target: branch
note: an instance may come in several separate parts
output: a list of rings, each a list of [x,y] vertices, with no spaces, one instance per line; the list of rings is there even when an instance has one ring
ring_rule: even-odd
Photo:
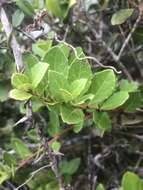
[[[17,41],[15,35],[14,37],[12,26],[9,21],[5,11],[3,7],[1,5],[0,10],[0,16],[1,22],[5,32],[8,39],[9,41],[10,39],[10,45],[12,49],[14,55],[16,67],[18,72],[22,71],[23,67],[22,56],[20,47]]]
[[[123,52],[130,40],[138,25],[142,17],[142,13],[143,12],[139,11],[139,15],[136,21],[133,26],[132,30],[131,30],[123,44],[117,57],[118,59],[116,60],[119,60],[120,59]]]
[[[48,168],[52,166],[49,164],[47,165],[46,165],[42,167],[31,173],[29,178],[22,184],[13,190],[18,190],[22,188],[20,187],[23,187],[25,185],[34,178],[36,174],[40,172],[42,170],[46,168]]]
[[[121,71],[117,71],[115,67],[111,66],[107,66],[102,64],[96,57],[88,56],[82,57],[82,58],[78,56],[78,54],[76,48],[75,48],[70,44],[68,43],[63,40],[59,40],[56,34],[55,36],[55,40],[60,43],[62,43],[70,47],[73,51],[75,55],[76,59],[80,60],[81,61],[86,59],[91,60],[92,60],[97,63],[100,67],[108,69],[110,69],[114,70],[115,73],[120,74],[121,74]]]
[[[52,139],[47,142],[48,145],[50,145],[57,140],[64,134],[72,129],[73,129],[74,126],[72,126],[74,125],[70,126],[67,128],[56,134]],[[38,151],[34,152],[34,153],[24,160],[21,161],[16,170],[18,170],[25,166],[27,164],[35,158],[39,152],[39,148]],[[43,152],[44,148],[43,144],[42,146],[41,144],[40,151],[41,152]]]

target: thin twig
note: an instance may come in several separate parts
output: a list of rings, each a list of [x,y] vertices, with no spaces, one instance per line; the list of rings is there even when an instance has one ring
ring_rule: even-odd
[[[18,72],[20,72],[23,68],[22,56],[20,47],[13,33],[12,25],[10,23],[7,16],[5,11],[3,7],[0,7],[0,17],[2,25],[5,31],[7,37],[10,41],[10,45],[12,49],[14,55],[16,67]]]
[[[55,40],[60,43],[62,43],[70,47],[73,51],[75,55],[76,59],[80,60],[81,61],[87,59],[95,61],[99,66],[103,68],[110,69],[114,70],[115,73],[120,74],[121,72],[122,71],[117,71],[115,67],[111,66],[106,66],[101,63],[96,57],[88,56],[82,57],[82,58],[78,56],[78,54],[76,50],[76,48],[75,48],[70,44],[66,42],[63,40],[59,40],[56,34],[55,36]]]
[[[31,176],[22,184],[13,190],[18,190],[22,188],[20,187],[22,187],[28,183],[28,182],[32,180],[37,173],[46,168],[52,167],[51,166],[51,164],[47,164],[49,165],[46,165],[42,167],[41,167],[35,171],[30,174]]]
[[[4,9],[1,5],[0,7],[0,16],[1,22],[7,37],[8,41],[9,44],[10,42],[10,46],[13,52],[14,57],[16,66],[18,72],[21,72],[23,69],[24,65],[22,59],[22,54],[20,46],[17,41],[15,35],[14,35],[12,26],[8,19],[8,18]],[[26,119],[25,121],[32,117],[32,109],[30,100],[27,104],[27,111],[26,116],[21,119],[25,118],[23,119],[27,118]]]
[[[40,150],[38,149],[39,150],[35,152],[27,158],[26,159],[21,161],[16,170],[18,170],[23,167],[37,156],[38,153],[39,155],[39,151],[42,152],[43,152],[44,149],[43,144],[40,148]],[[69,126],[69,127],[56,134],[52,139],[47,142],[48,144],[49,145],[50,145],[58,139],[64,134],[73,128],[73,126]]]
[[[132,81],[133,80],[132,77],[124,65],[118,58],[118,57],[112,50],[109,46],[107,46],[106,42],[102,40],[103,41],[101,41],[104,48],[106,48],[107,52],[110,54],[113,59],[119,66],[122,70],[124,74],[125,74],[129,81]]]
[[[118,61],[120,59],[123,52],[130,40],[138,25],[142,17],[142,13],[140,10],[139,15],[135,23],[134,24],[132,29],[128,35],[122,46],[118,55]]]

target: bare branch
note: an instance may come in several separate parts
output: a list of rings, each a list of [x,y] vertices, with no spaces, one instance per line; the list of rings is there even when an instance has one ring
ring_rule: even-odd
[[[133,26],[132,30],[131,30],[123,44],[117,57],[118,59],[116,60],[119,60],[120,59],[123,52],[130,40],[138,25],[142,17],[142,13],[140,10],[139,15],[136,21]]]

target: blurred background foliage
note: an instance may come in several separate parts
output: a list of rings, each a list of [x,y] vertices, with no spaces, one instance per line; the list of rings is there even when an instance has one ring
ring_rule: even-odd
[[[48,152],[46,142],[52,139],[47,127],[59,124],[55,117],[53,123],[50,119],[50,116],[47,109],[37,104],[33,105],[33,117],[23,122],[17,122],[25,116],[26,110],[25,104],[9,99],[9,92],[12,87],[10,81],[12,73],[16,72],[15,62],[12,51],[10,47],[10,37],[8,40],[2,25],[0,22],[0,138],[0,158],[1,162],[0,167],[0,189],[5,190],[12,190],[19,186],[21,190],[59,190],[59,182],[64,184],[64,189],[75,190],[104,190],[104,185],[106,190],[120,189],[121,185],[121,179],[124,173],[128,170],[133,172],[142,178],[143,174],[143,72],[143,18],[140,19],[137,26],[125,48],[121,55],[119,60],[115,59],[133,27],[139,15],[139,10],[143,10],[143,2],[139,0],[44,0],[1,0],[0,5],[4,7],[6,13],[13,28],[13,32],[20,44],[24,60],[24,55],[30,53],[37,57],[42,56],[45,50],[48,50],[52,42],[57,45],[57,41],[53,38],[55,32],[59,39],[64,40],[76,47],[81,46],[86,55],[95,57],[106,66],[112,65],[118,70],[123,71],[118,76],[119,81],[118,88],[128,90],[130,96],[127,102],[123,105],[121,109],[115,111],[113,119],[113,128],[111,132],[107,132],[103,136],[90,119],[84,124],[84,128],[80,133],[76,134],[70,131],[62,136],[59,141],[55,141],[52,148],[54,152]],[[57,169],[62,179],[57,179],[55,175],[48,165],[51,160],[56,162]],[[102,69],[99,65],[94,62],[90,61],[93,70],[98,71]],[[138,176],[129,176],[128,185],[132,181],[139,181]],[[44,151],[40,152],[40,147],[44,145],[45,147]],[[39,154],[29,159],[39,149]],[[142,190],[143,186],[139,186],[136,190]],[[124,12],[127,9],[131,9],[130,13]],[[124,190],[132,189],[125,187],[123,183]],[[25,183],[28,178],[30,180]],[[118,12],[123,9],[123,12]]]

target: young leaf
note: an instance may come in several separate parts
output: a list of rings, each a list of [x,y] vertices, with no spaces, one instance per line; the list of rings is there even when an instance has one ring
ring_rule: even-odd
[[[94,111],[93,116],[93,120],[94,122],[97,126],[99,128],[104,132],[106,131],[110,131],[112,126],[111,125],[111,121],[109,116],[108,113],[104,112],[100,112]]]
[[[59,152],[60,148],[61,148],[61,144],[57,141],[54,141],[50,146],[53,150],[54,151]]]
[[[105,101],[101,107],[101,110],[112,110],[117,108],[118,107],[119,107],[125,103],[129,97],[129,96],[128,92],[123,91],[119,91],[121,92],[118,92],[114,94],[108,99]]]
[[[48,63],[49,65],[49,69],[60,73],[64,74],[65,78],[67,76],[68,72],[68,61],[65,55],[61,49],[57,46],[56,46],[52,48],[51,48],[44,57],[43,60],[43,61]]]
[[[73,98],[75,98],[79,96],[85,88],[85,87],[87,83],[87,79],[78,79],[80,80],[76,80],[71,83],[71,91]]]
[[[97,190],[105,190],[104,186],[101,184],[99,184],[96,189]]]
[[[39,62],[38,64],[34,65],[31,69],[31,76],[32,84],[33,88],[36,88],[43,78],[45,74],[47,71],[49,65],[47,63],[43,62]]]
[[[64,105],[61,105],[61,107],[60,111],[63,122],[67,123],[68,124],[78,124],[82,122],[84,118],[84,114],[83,114],[82,110],[73,108],[73,107],[68,106]]]
[[[49,89],[51,93],[52,96],[56,98],[56,100],[61,101],[68,101],[72,99],[72,94],[70,92],[69,85],[67,80],[61,73],[54,71],[49,70],[48,74],[49,84]]]
[[[19,101],[27,100],[33,96],[29,93],[25,92],[21,90],[16,89],[12,89],[14,90],[11,90],[9,95],[11,99],[12,98],[16,100],[21,100]]]
[[[18,155],[23,159],[31,155],[31,152],[28,148],[23,142],[22,140],[21,142],[21,140],[17,138],[13,138],[11,142],[13,147]]]
[[[18,89],[23,89],[24,84],[28,84],[29,82],[29,87],[30,85],[29,81],[30,82],[27,76],[23,74],[19,73],[14,73],[11,78],[11,82],[14,87]]]
[[[113,15],[111,19],[112,26],[113,25],[118,25],[124,23],[133,13],[134,9],[122,9],[120,10],[113,14]]]
[[[90,93],[94,94],[94,98],[91,100],[90,104],[96,104],[100,103],[109,97],[113,92],[115,88],[116,80],[115,75],[113,71],[114,70],[109,69],[99,72],[97,72],[94,76],[92,80],[92,82],[91,86],[89,90]]]
[[[51,47],[52,43],[52,40],[46,40],[48,41],[44,40],[38,40],[36,43],[32,44],[32,50],[36,56],[37,55],[40,56],[42,59],[44,57],[47,52],[48,52]]]
[[[11,174],[11,172],[10,167],[9,167],[6,165],[4,165],[0,163],[0,185],[5,181],[10,178]]]
[[[94,98],[94,95],[92,94],[87,94],[83,96],[81,96],[77,98],[72,102],[74,105],[78,105],[83,104],[88,100],[90,100]]]
[[[143,188],[143,184],[141,184],[141,181],[139,177],[135,174],[131,172],[126,172],[123,177],[122,180],[122,186],[123,190],[142,190]]]

